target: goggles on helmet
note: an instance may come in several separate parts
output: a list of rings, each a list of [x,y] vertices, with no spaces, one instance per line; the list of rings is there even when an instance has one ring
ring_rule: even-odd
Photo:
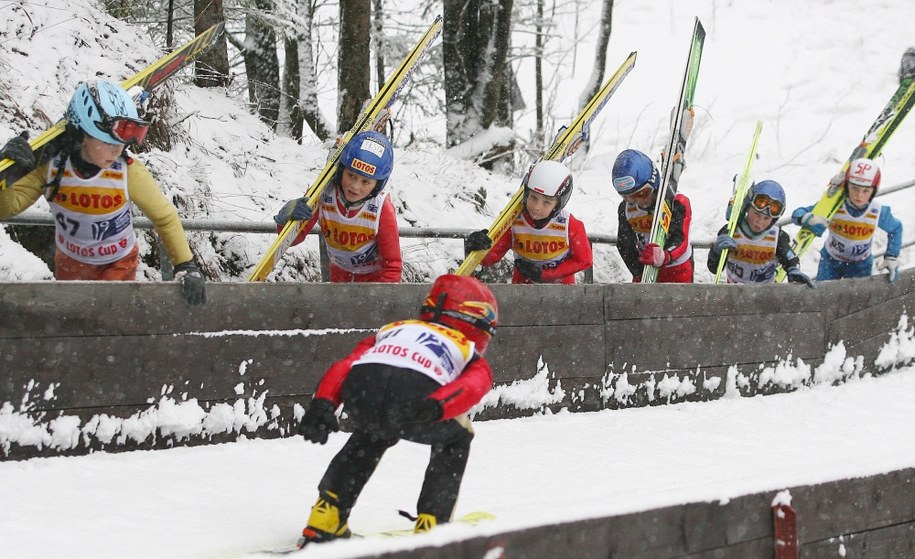
[[[100,121],[95,123],[96,127],[103,132],[109,134],[115,139],[125,144],[142,144],[144,141],[151,123],[143,120],[122,116],[112,117],[104,112],[99,97],[97,89],[94,83],[90,83],[88,88],[95,104],[99,111]]]
[[[444,293],[439,302],[434,303],[431,298],[427,298],[420,310],[421,314],[428,313],[433,313],[433,319],[444,316],[456,319],[467,323],[491,336],[495,335],[496,329],[494,324],[495,320],[495,313],[491,306],[483,303],[465,302],[462,306],[466,312],[462,312],[453,310],[444,310],[441,308],[444,297]]]
[[[760,212],[768,215],[769,217],[776,218],[780,217],[783,213],[785,208],[784,203],[765,194],[756,194],[751,201],[751,207]]]

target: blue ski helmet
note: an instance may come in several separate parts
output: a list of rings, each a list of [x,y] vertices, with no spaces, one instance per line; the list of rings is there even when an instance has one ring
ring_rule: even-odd
[[[384,134],[374,131],[366,131],[355,135],[346,145],[340,155],[339,164],[360,175],[378,181],[375,187],[368,197],[374,197],[383,189],[392,172],[394,163],[393,148],[389,140]]]
[[[623,196],[635,193],[647,184],[657,191],[660,185],[659,174],[649,157],[637,150],[627,149],[620,153],[614,163],[612,170],[612,183],[617,192]]]
[[[751,207],[762,213],[766,214],[772,218],[777,218],[784,214],[786,203],[786,198],[784,190],[778,182],[771,180],[764,180],[752,185],[747,193],[744,203],[742,217],[745,217],[747,209]]]
[[[111,144],[121,144],[130,143],[112,135],[112,128],[116,121],[134,124],[143,127],[142,136],[145,137],[145,131],[150,123],[139,120],[137,108],[133,100],[126,90],[117,83],[104,80],[94,80],[79,84],[69,103],[65,119],[86,134],[98,140]],[[137,143],[143,142],[141,137]]]

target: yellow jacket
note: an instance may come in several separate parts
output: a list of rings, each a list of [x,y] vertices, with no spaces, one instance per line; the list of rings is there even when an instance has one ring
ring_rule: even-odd
[[[176,265],[192,260],[193,256],[175,207],[160,190],[148,168],[139,160],[131,160],[127,167],[127,188],[129,198],[153,224],[165,247],[171,262]],[[49,163],[45,163],[0,193],[0,219],[17,215],[35,203],[43,194],[43,188],[47,182]]]

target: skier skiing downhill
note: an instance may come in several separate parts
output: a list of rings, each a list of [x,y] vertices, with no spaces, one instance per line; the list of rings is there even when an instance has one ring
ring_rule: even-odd
[[[881,181],[881,172],[875,161],[860,157],[851,162],[844,176],[840,175],[833,179],[834,183],[843,187],[845,195],[845,201],[830,220],[813,213],[814,206],[801,207],[792,212],[792,221],[820,237],[829,227],[829,234],[822,249],[816,281],[871,276],[873,257],[872,251],[873,236],[877,227],[887,232],[887,246],[884,258],[878,269],[887,270],[889,282],[895,283],[898,279],[898,256],[901,248],[903,229],[902,222],[893,216],[890,207],[882,204],[874,199]]]
[[[512,284],[551,283],[574,284],[575,274],[592,266],[592,251],[583,223],[564,209],[570,198],[573,188],[573,178],[568,168],[560,162],[544,159],[533,166],[523,181],[524,187],[523,209],[515,219],[509,232],[502,236],[494,247],[486,229],[471,233],[464,244],[469,251],[492,249],[480,263],[485,267],[497,263],[511,247],[515,253]]]
[[[790,237],[775,222],[783,214],[786,206],[785,192],[778,182],[771,180],[764,180],[751,186],[744,201],[733,238],[728,235],[728,225],[722,228],[708,256],[708,268],[713,274],[717,272],[722,253],[727,248],[726,276],[729,283],[774,283],[776,266],[780,264],[787,273],[788,281],[815,287],[813,281],[799,269],[799,259],[792,251]]]
[[[318,204],[318,212],[312,212],[305,198],[297,198],[286,203],[274,218],[280,232],[289,220],[309,222],[292,244],[299,244],[316,223],[320,223],[330,260],[330,282],[401,282],[402,263],[395,209],[385,188],[394,166],[393,146],[385,135],[374,130],[356,134],[347,144],[341,153],[337,170],[331,186],[325,189]]]
[[[633,277],[633,282],[640,282],[644,266],[650,265],[658,268],[657,283],[692,283],[694,274],[693,251],[689,241],[689,231],[691,219],[691,206],[688,198],[680,192],[675,195],[671,207],[672,217],[664,247],[648,242],[660,183],[659,172],[648,156],[638,150],[626,149],[617,156],[612,169],[612,183],[615,189],[623,198],[618,209],[618,234],[617,247],[622,258]]]
[[[55,236],[56,246],[54,275],[57,280],[135,280],[138,263],[138,247],[130,210],[134,204],[152,221],[174,265],[175,277],[182,283],[184,296],[191,305],[206,303],[204,277],[195,263],[176,209],[160,190],[148,169],[124,150],[126,145],[142,144],[150,123],[140,119],[134,99],[119,84],[101,79],[80,84],[71,99],[65,116],[67,145],[61,152],[47,163],[37,166],[35,156],[24,136],[13,137],[0,151],[0,158],[8,158],[33,170],[0,194],[0,218],[18,214],[34,204],[44,193],[56,222]]]
[[[351,537],[347,519],[358,497],[386,450],[402,439],[431,446],[431,455],[417,505],[416,533],[424,532],[451,519],[468,457],[473,431],[467,413],[492,387],[491,365],[482,357],[498,325],[498,305],[489,288],[474,278],[449,274],[436,278],[421,308],[418,319],[397,321],[382,326],[377,333],[361,341],[348,356],[330,366],[323,376],[297,430],[308,442],[326,444],[329,433],[340,429],[335,411],[342,403],[352,423],[353,432],[338,454],[333,458],[318,486],[319,495],[298,544],[300,548],[310,543]]]

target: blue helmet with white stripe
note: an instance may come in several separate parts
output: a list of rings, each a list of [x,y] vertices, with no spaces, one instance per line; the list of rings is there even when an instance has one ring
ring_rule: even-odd
[[[366,131],[355,135],[347,144],[341,153],[339,160],[340,165],[362,176],[379,181],[369,195],[369,198],[376,196],[384,187],[393,170],[394,160],[392,144],[384,134],[374,131]]]
[[[651,186],[656,192],[660,185],[659,175],[658,171],[649,157],[640,151],[632,149],[627,149],[620,153],[615,160],[612,170],[612,182],[616,191],[623,196],[635,193],[646,185]]]

